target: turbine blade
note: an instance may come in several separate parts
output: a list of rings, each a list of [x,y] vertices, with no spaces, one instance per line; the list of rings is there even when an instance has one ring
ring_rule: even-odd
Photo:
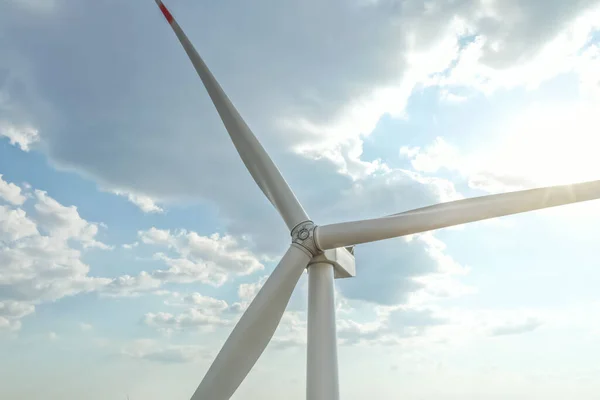
[[[300,223],[309,220],[307,215],[278,169],[233,105],[189,40],[161,0],[156,0],[156,2],[184,48],[203,83],[232,141],[245,165],[257,184],[282,217],[290,230]]]
[[[546,187],[472,198],[438,204],[380,218],[327,225],[318,227],[315,236],[318,246],[323,250],[388,239],[471,222],[574,203],[592,200],[600,198],[600,181],[591,181],[576,184]]]
[[[298,245],[292,244],[245,312],[228,338],[191,399],[196,400],[228,400],[234,393],[261,355],[271,339],[283,315],[292,293],[298,281],[312,256]]]

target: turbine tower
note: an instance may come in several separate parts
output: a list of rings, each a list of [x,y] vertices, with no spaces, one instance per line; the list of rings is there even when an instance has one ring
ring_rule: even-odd
[[[355,276],[353,245],[398,237],[481,220],[600,198],[600,180],[560,186],[555,186],[473,198],[438,204],[380,218],[316,226],[310,219],[270,157],[239,114],[176,21],[161,0],[155,0],[190,59],[205,87],[238,153],[256,183],[281,216],[291,233],[291,244],[277,266],[239,320],[193,395],[191,400],[227,400],[232,396],[268,345],[281,319],[294,289],[303,272],[307,267],[309,278],[307,364],[307,400],[339,400],[337,349],[334,298],[334,278],[346,278]]]

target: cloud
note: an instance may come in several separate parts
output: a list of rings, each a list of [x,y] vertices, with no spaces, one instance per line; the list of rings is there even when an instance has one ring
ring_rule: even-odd
[[[582,52],[581,58],[577,62],[576,70],[577,70],[580,80],[580,86],[585,95],[590,96],[595,101],[600,100],[600,44],[592,44]]]
[[[519,320],[513,320],[505,321],[489,328],[489,334],[492,336],[499,336],[521,334],[533,331],[540,327],[543,323],[543,321],[535,317],[529,317]]]
[[[600,105],[600,100],[578,100],[569,102],[553,101],[525,106],[515,115],[498,122],[496,128],[497,134],[489,139],[489,143],[476,146],[476,151],[462,151],[442,137],[437,137],[431,144],[421,147],[403,147],[400,151],[401,156],[409,160],[413,169],[419,173],[432,174],[450,172],[453,176],[453,181],[457,183],[461,182],[476,190],[494,193],[520,190],[535,187],[594,180],[599,178],[597,171],[600,166],[594,150],[597,143],[596,124],[596,110]],[[533,155],[536,162],[531,162]]]
[[[400,155],[409,158],[412,166],[414,170],[419,172],[434,173],[443,168],[456,169],[460,162],[460,155],[457,148],[449,144],[441,137],[436,137],[433,143],[424,148],[403,146],[400,150]]]
[[[166,332],[170,332],[174,330],[178,330],[195,329],[203,327],[211,329],[215,327],[228,325],[230,322],[222,318],[213,311],[196,308],[190,308],[187,312],[176,315],[164,312],[154,313],[148,313],[144,316],[143,321],[147,326],[154,327]]]
[[[467,309],[456,309],[435,307],[431,305],[418,305],[383,307],[376,308],[376,318],[370,321],[365,321],[363,316],[360,321],[350,319],[341,319],[338,325],[338,336],[342,344],[388,345],[429,346],[433,344],[440,344],[449,345],[472,341],[477,338],[524,334],[533,331],[543,325],[544,321],[540,316],[541,312],[517,310]]]
[[[163,262],[168,268],[149,271],[142,271],[136,275],[124,275],[108,280],[105,285],[98,289],[102,296],[117,297],[135,297],[144,294],[164,294],[163,285],[167,283],[182,284],[200,282],[216,286],[221,286],[232,276],[240,276],[247,275],[264,268],[260,258],[244,247],[242,242],[231,236],[215,234],[208,236],[200,236],[196,232],[161,230],[154,227],[145,231],[139,231],[140,242],[148,246],[160,246],[170,252],[174,252],[178,256],[172,257],[162,252],[153,253],[152,259]],[[191,305],[195,301],[201,301],[200,293],[183,300]],[[127,249],[134,249],[138,244],[122,246]]]
[[[428,177],[410,170],[385,168],[385,170],[364,178],[355,180],[350,186],[341,188],[341,193],[333,197],[321,207],[325,209],[318,214],[329,214],[328,220],[336,220],[365,218],[393,214],[422,206],[444,201],[455,200],[462,197],[456,190],[452,182],[441,178]]]
[[[227,327],[227,332],[235,325],[264,282],[264,277],[255,283],[245,284],[240,284],[238,292],[239,301],[230,304],[226,301],[201,294],[196,292],[190,294],[170,293],[170,299],[164,303],[172,307],[185,308],[185,311],[179,313],[167,312],[151,312],[144,315],[141,321],[146,325],[168,335],[178,332],[193,331],[211,332],[220,327]],[[297,308],[289,305],[286,310],[270,344],[272,348],[282,349],[305,344],[306,340],[306,307]]]
[[[384,336],[386,329],[383,321],[370,322],[366,323],[362,323],[346,319],[341,319],[337,321],[337,333],[339,341],[341,345],[350,345],[367,342],[374,342],[380,339]]]
[[[528,186],[534,186],[533,182],[523,177],[509,175],[489,165],[490,154],[479,155],[462,154],[457,147],[449,143],[442,137],[436,137],[431,144],[421,147],[414,147],[402,146],[399,152],[400,156],[409,160],[412,168],[418,173],[431,174],[448,171],[459,174],[459,179],[467,181],[469,187],[489,192],[498,192],[523,189]],[[511,157],[503,153],[505,164],[513,162],[515,153],[511,152]]]
[[[0,316],[0,333],[5,332],[12,332],[20,330],[21,326],[21,322],[17,320],[18,321],[12,321],[7,318]]]
[[[89,266],[81,261],[81,252],[68,246],[64,241],[51,237],[38,235],[22,239],[10,246],[3,246],[0,250],[0,257],[3,273],[0,279],[0,299],[6,299],[36,303],[55,300],[82,292],[95,290],[107,283],[108,279],[88,277]]]
[[[146,325],[155,328],[164,333],[170,334],[176,331],[182,331],[192,329],[212,330],[220,326],[226,326],[231,324],[234,318],[241,310],[237,307],[230,306],[226,301],[208,296],[195,292],[188,294],[183,294],[176,292],[171,292],[168,299],[165,304],[172,307],[185,308],[184,312],[175,314],[170,312],[166,312],[146,313],[141,321]]]
[[[144,270],[135,276],[125,275],[113,279],[101,288],[101,294],[105,296],[114,297],[133,297],[138,296],[143,293],[149,293],[156,292],[161,286],[163,282]]]
[[[93,330],[93,326],[90,324],[81,322],[79,325],[80,330],[84,332],[88,332],[92,330]]]
[[[398,308],[390,312],[388,318],[390,329],[403,336],[414,336],[422,334],[429,327],[442,325],[448,322],[447,318],[436,316],[432,310],[428,309]]]
[[[23,302],[9,300],[7,301],[0,301],[0,333],[4,331],[18,331],[21,327],[20,319],[34,312],[35,308],[34,305]]]
[[[25,202],[26,198],[22,193],[21,188],[13,183],[9,183],[3,180],[1,173],[0,175],[0,198],[14,205],[20,205]]]
[[[341,319],[338,323],[338,336],[342,345],[351,345],[359,343],[373,345],[379,344],[384,345],[395,345],[416,338],[423,338],[428,335],[430,329],[448,324],[450,321],[446,318],[438,315],[433,310],[426,308],[417,308],[402,306],[404,307],[379,308],[375,320],[366,322],[349,319]]]
[[[444,325],[431,332],[434,340],[439,343],[465,343],[477,339],[482,339],[499,336],[526,334],[539,328],[550,320],[558,321],[559,313],[549,313],[543,310],[503,309],[457,308],[438,309],[439,316],[447,321]],[[565,320],[558,323],[565,324]]]
[[[81,218],[75,207],[65,207],[50,197],[44,192],[36,191],[33,215],[29,215],[20,207],[0,206],[0,315],[2,326],[6,329],[19,330],[21,318],[33,313],[37,304],[53,301],[80,293],[94,291],[109,283],[110,279],[89,276],[89,266],[82,261],[82,253],[75,244],[82,244],[83,248],[96,247],[103,249],[109,248],[95,239],[98,227]]]
[[[448,88],[450,92],[454,89],[466,88],[474,92],[481,92],[489,94],[499,89],[520,86],[535,88],[542,82],[563,73],[578,70],[577,66],[581,59],[581,51],[587,44],[591,33],[598,28],[598,1],[580,1],[577,7],[567,8],[561,3],[555,2],[550,6],[541,1],[535,1],[525,4],[514,1],[481,3],[478,18],[464,21],[467,38],[455,60],[454,66],[438,75],[439,81],[434,79],[437,84]],[[509,20],[511,27],[505,26]]]
[[[121,350],[121,354],[131,358],[159,363],[165,364],[182,363],[189,363],[206,356],[206,352],[201,347],[192,345],[166,345],[155,340],[149,339],[138,339],[124,346]]]
[[[559,2],[494,2],[438,0],[426,3],[354,2],[334,1],[324,5],[309,1],[282,8],[261,0],[251,5],[241,2],[234,8],[200,4],[175,5],[173,10],[229,94],[299,193],[326,188],[309,188],[324,175],[338,172],[355,180],[381,171],[385,166],[382,160],[367,161],[362,157],[363,139],[370,134],[382,115],[402,116],[409,95],[431,84],[456,97],[461,90],[489,93],[498,88],[538,82],[565,70],[592,71],[582,67],[577,55],[595,24],[590,11],[597,1],[582,1],[568,6]],[[42,130],[40,147],[55,164],[93,178],[106,187],[163,200],[201,199],[216,203],[231,235],[282,233],[273,211],[245,172],[194,72],[153,3],[143,7],[122,4],[117,15],[111,1],[73,6],[60,13],[60,19],[76,13],[75,24],[61,24],[54,16],[28,16],[27,22],[10,8],[6,9],[2,33],[17,39],[0,47],[4,55],[0,67],[7,71],[3,92],[11,105],[2,112],[3,120],[27,123]],[[33,27],[50,26],[43,38],[12,34],[26,23]],[[104,15],[117,28],[108,33],[94,21],[102,20]],[[278,246],[263,236],[255,241],[272,252]],[[127,36],[128,46],[113,46]],[[234,25],[241,28],[232,32],[225,27]],[[156,209],[146,201],[147,210]],[[69,59],[69,75],[64,62]],[[203,40],[215,36],[217,41]]]
[[[219,313],[227,309],[229,305],[225,301],[202,295],[202,294],[196,292],[185,296],[183,299],[186,304],[190,304],[200,309],[214,313]]]
[[[35,205],[36,215],[36,220],[40,227],[46,231],[50,236],[63,239],[75,239],[83,244],[84,247],[95,247],[106,250],[110,247],[96,240],[95,237],[98,232],[98,225],[84,220],[80,216],[75,206],[71,206],[67,207],[62,205],[54,199],[48,196],[46,192],[39,190],[35,190],[35,194],[37,201]]]
[[[216,233],[210,236],[202,236],[192,231],[181,230],[177,231],[161,230],[154,227],[146,231],[138,231],[139,240],[144,244],[163,247],[175,253],[177,257],[171,257],[161,252],[155,253],[154,258],[163,262],[170,268],[153,272],[153,276],[165,281],[182,283],[201,282],[219,286],[223,284],[231,275],[248,275],[264,268],[259,257],[246,248],[244,242],[230,235],[220,235]]]
[[[469,288],[453,280],[452,276],[463,275],[469,271],[450,256],[444,252],[446,246],[438,239],[430,233],[423,235],[418,235],[416,240],[409,238],[392,239],[390,244],[382,242],[363,245],[355,250],[358,274],[355,278],[338,281],[338,287],[342,295],[350,299],[362,300],[378,304],[387,305],[406,304],[410,301],[415,301],[415,296],[436,297],[441,297],[466,294],[470,292]]]
[[[156,204],[155,200],[148,196],[146,196],[129,192],[113,191],[117,195],[125,197],[132,203],[145,213],[162,213],[165,211],[161,207]]]
[[[6,137],[12,145],[19,146],[23,151],[28,152],[33,144],[40,140],[39,134],[37,130],[31,127],[26,126],[18,127],[8,123],[0,121],[0,137]]]
[[[587,82],[594,82],[595,49],[586,50],[587,63],[573,61],[593,23],[576,19],[597,2],[584,1],[573,4],[546,1],[518,2],[441,1],[396,3],[380,1],[357,3],[337,1],[327,3],[299,2],[291,7],[273,7],[270,2],[240,3],[233,14],[230,7],[214,6],[207,13],[202,3],[182,5],[174,11],[230,95],[306,205],[320,221],[378,216],[461,196],[450,181],[428,175],[456,161],[440,144],[417,161],[417,171],[394,169],[381,160],[368,160],[362,155],[363,143],[384,113],[402,117],[408,97],[425,85],[439,86],[447,98],[473,92],[491,93],[503,87],[533,84],[574,67]],[[63,238],[78,234],[84,246],[94,246],[97,230],[77,222],[78,211],[44,205],[50,216],[39,220],[40,236],[56,236],[56,240],[20,238],[32,252],[42,249],[75,265],[78,286],[54,291],[44,298],[107,286],[107,292],[131,294],[157,290],[160,282],[200,282],[220,285],[230,277],[263,269],[259,253],[278,254],[287,233],[242,166],[198,80],[167,26],[156,29],[163,21],[152,3],[147,8],[126,4],[115,15],[112,1],[73,5],[61,18],[77,15],[69,25],[48,17],[28,17],[27,25],[47,28],[43,37],[12,34],[26,23],[8,8],[0,33],[17,39],[1,45],[0,71],[8,71],[0,82],[0,90],[10,107],[0,108],[0,117],[14,126],[36,126],[43,134],[34,139],[55,165],[80,172],[107,187],[162,200],[205,199],[217,205],[228,235],[202,236],[186,231],[145,230],[146,245],[164,248],[153,256],[167,266],[163,269],[107,281],[88,277],[80,252],[65,244]],[[435,296],[461,292],[447,278],[462,268],[434,241],[398,239],[357,248],[358,278],[339,282],[340,292],[350,299],[389,305],[406,304],[414,294],[428,289]],[[473,187],[489,189],[493,179],[506,187],[506,174],[469,174]],[[35,141],[27,138],[12,142],[26,151]],[[373,328],[348,324],[348,329],[370,335]],[[116,29],[108,32],[99,21],[104,14]],[[250,231],[256,250],[242,240]],[[35,284],[28,297],[44,294]],[[126,37],[128,46],[114,46]],[[554,61],[567,55],[568,63]],[[261,20],[260,30],[252,21]]]
[[[28,217],[25,211],[21,209],[13,209],[4,206],[0,206],[0,241],[11,242],[24,238],[39,234],[35,223],[30,219]]]

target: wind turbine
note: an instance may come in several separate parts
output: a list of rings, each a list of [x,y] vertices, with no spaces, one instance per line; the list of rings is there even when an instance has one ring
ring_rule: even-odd
[[[290,230],[292,243],[275,269],[239,320],[193,395],[191,400],[226,400],[230,398],[252,368],[270,341],[281,319],[297,282],[307,267],[309,278],[307,362],[307,400],[339,400],[336,330],[334,300],[334,278],[353,277],[355,273],[352,246],[487,219],[600,198],[600,180],[568,185],[547,187],[473,198],[438,204],[380,218],[317,226],[311,221],[278,169],[237,111],[182,30],[161,0],[155,0],[185,50],[203,83],[223,122],[230,137],[245,165],[257,184],[279,213]]]

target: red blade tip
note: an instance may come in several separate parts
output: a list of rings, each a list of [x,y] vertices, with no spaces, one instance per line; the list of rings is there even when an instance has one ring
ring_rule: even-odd
[[[161,1],[158,2],[159,7],[167,21],[170,23],[174,20],[173,17],[169,11],[166,7]]]

